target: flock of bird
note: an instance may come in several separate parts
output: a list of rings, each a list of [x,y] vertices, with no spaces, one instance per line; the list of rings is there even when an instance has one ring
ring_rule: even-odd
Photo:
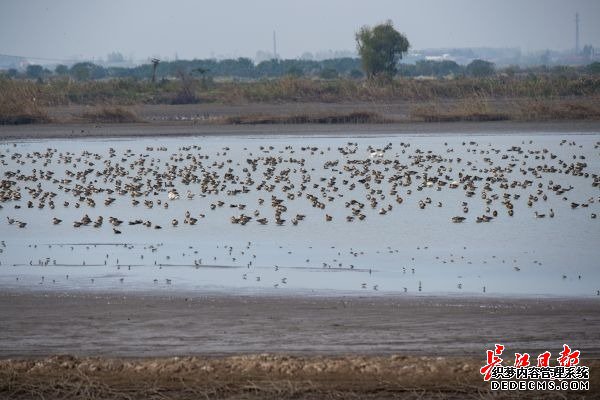
[[[446,142],[438,151],[422,149],[409,142],[361,147],[358,142],[346,142],[336,148],[329,146],[285,146],[261,145],[232,156],[230,147],[222,146],[216,151],[207,151],[199,145],[182,146],[170,154],[166,146],[149,146],[142,150],[108,148],[105,152],[82,151],[78,153],[51,148],[23,153],[6,145],[0,155],[2,174],[0,185],[0,206],[9,226],[29,229],[50,213],[48,224],[61,226],[67,222],[77,229],[89,227],[101,229],[107,224],[114,234],[135,235],[136,227],[152,229],[178,229],[182,226],[199,226],[216,210],[229,210],[228,223],[244,226],[248,224],[284,226],[295,226],[306,223],[316,230],[319,224],[359,223],[377,217],[385,224],[385,216],[395,212],[418,213],[428,209],[449,207],[456,211],[447,223],[489,223],[499,218],[529,217],[533,219],[550,218],[565,210],[589,210],[589,218],[596,219],[595,204],[599,203],[600,174],[590,168],[577,143],[565,139],[558,144],[571,150],[557,154],[551,149],[535,146],[532,141],[505,148],[470,140],[453,147]],[[185,203],[185,211],[168,219],[153,220],[149,216],[157,209],[167,210],[175,203]],[[60,209],[73,209],[69,215],[80,214],[69,222],[51,213]],[[578,197],[573,178],[583,186],[588,185],[585,198]],[[127,210],[128,219],[109,211],[117,205]],[[92,216],[99,208],[109,215]],[[557,200],[567,206],[551,207],[546,203],[557,204]],[[18,210],[19,218],[15,218],[10,210]],[[595,142],[594,149],[600,148],[600,142]]]

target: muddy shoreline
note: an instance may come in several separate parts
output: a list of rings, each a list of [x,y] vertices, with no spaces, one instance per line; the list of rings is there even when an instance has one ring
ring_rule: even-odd
[[[586,398],[598,392],[598,375],[593,373],[600,365],[600,309],[596,299],[500,299],[425,297],[300,297],[213,295],[183,297],[177,296],[94,294],[24,293],[0,293],[0,398],[93,399],[195,399],[200,398],[291,399],[346,398],[399,399],[435,398],[442,399],[482,398]],[[512,365],[514,352],[530,352],[533,358],[546,349],[557,355],[565,341],[581,351],[581,364],[590,367],[590,391],[576,392],[555,391],[493,392],[478,371],[485,362],[485,353],[496,341],[507,345],[505,364]]]
[[[501,299],[422,297],[324,297],[230,296],[200,295],[187,297],[167,296],[99,294],[21,293],[0,294],[0,358],[17,357],[42,357],[60,354],[111,357],[152,357],[273,353],[305,355],[333,355],[356,354],[372,355],[459,356],[479,357],[494,343],[501,342],[514,351],[560,351],[564,342],[578,347],[587,358],[600,358],[600,310],[597,299]]]
[[[121,138],[179,136],[241,136],[245,135],[256,136],[294,135],[303,136],[359,136],[429,134],[474,135],[524,133],[544,133],[548,132],[565,134],[574,133],[600,133],[600,121],[560,121],[538,122],[520,122],[508,121],[488,122],[408,123],[374,124],[302,124],[228,125],[197,124],[187,121],[180,122],[156,122],[125,124],[83,124],[77,123],[67,124],[9,125],[0,126],[0,140],[50,139],[71,138]]]

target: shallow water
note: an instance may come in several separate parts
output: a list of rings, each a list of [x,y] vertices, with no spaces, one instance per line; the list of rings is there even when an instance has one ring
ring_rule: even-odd
[[[214,137],[113,140],[66,140],[10,142],[0,143],[2,179],[16,182],[12,189],[20,191],[22,200],[1,202],[0,288],[33,290],[150,291],[163,292],[216,290],[231,293],[333,293],[468,294],[491,295],[596,296],[600,286],[600,222],[590,216],[599,212],[599,188],[592,185],[600,169],[599,134],[472,135],[438,135],[358,137]],[[138,198],[140,204],[133,206],[131,193],[119,194],[117,189],[136,183],[156,182],[157,173],[174,185],[182,198],[169,201],[167,185]],[[437,184],[432,177],[448,182],[460,180],[459,174],[481,177],[469,198],[462,183],[455,189]],[[90,194],[97,204],[93,208],[73,193],[76,184],[117,191]],[[362,203],[364,220],[345,221],[352,213],[345,203],[354,199]],[[284,200],[283,225],[275,225],[271,196]],[[202,193],[200,181],[210,175],[217,177],[219,193]],[[102,227],[72,226],[87,213],[92,221],[104,216]],[[403,177],[395,191],[404,200],[400,205],[391,193],[393,174]],[[561,163],[587,163],[578,174],[569,173]],[[246,225],[232,224],[229,218],[243,214],[253,217]],[[502,202],[504,193],[509,194],[515,213],[511,218]],[[49,197],[37,208],[45,191],[56,193],[54,210],[49,207]],[[499,215],[488,223],[476,223],[476,216],[490,215],[495,209]],[[149,220],[161,230],[127,223],[135,219]],[[108,219],[111,215],[124,221],[115,235]],[[314,208],[306,194],[315,195],[326,208]],[[556,184],[572,189],[558,195],[548,187]],[[185,212],[198,219],[197,225],[184,224]],[[186,168],[193,175],[190,182],[184,182],[180,173]],[[510,182],[532,181],[528,187],[510,187]],[[42,195],[34,199],[28,190],[40,186]],[[368,172],[354,177],[345,166]],[[465,223],[451,223],[452,216],[466,216]],[[84,180],[66,174],[89,171]],[[291,222],[296,214],[307,215],[295,226]],[[555,166],[557,171],[541,170],[534,177],[532,170]],[[259,158],[255,171],[245,160]],[[7,218],[28,223],[23,230]],[[273,165],[264,165],[264,157],[275,157]],[[404,179],[408,170],[413,171],[410,185]],[[264,226],[255,221],[263,216],[270,221]],[[369,188],[359,181],[370,175]],[[526,204],[529,196],[537,196],[531,207]],[[571,201],[588,206],[571,209]],[[114,203],[104,206],[104,199],[115,197]],[[52,178],[39,178],[48,171],[54,171]],[[231,204],[244,204],[246,209],[230,208]],[[145,207],[144,200],[153,200],[153,208]],[[226,193],[247,187],[247,193]],[[64,220],[56,226],[51,222],[54,217]],[[367,194],[378,203],[372,208]],[[418,204],[430,197],[423,210]],[[223,206],[209,207],[221,199]],[[546,217],[535,218],[535,210]],[[391,205],[383,216],[378,212]],[[509,186],[499,187],[504,178]],[[518,145],[522,151],[508,151]],[[273,174],[263,175],[272,166]],[[462,202],[469,204],[465,214]],[[196,196],[187,200],[188,191]],[[179,226],[170,225],[175,217]],[[266,186],[256,189],[264,179]]]

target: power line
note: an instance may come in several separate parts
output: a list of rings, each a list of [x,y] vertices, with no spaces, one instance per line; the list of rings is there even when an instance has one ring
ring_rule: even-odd
[[[75,62],[73,63],[89,61],[91,60],[85,60],[65,59],[51,58],[30,56],[4,54],[0,53],[0,56],[19,58],[30,59],[48,61],[67,62],[65,63]]]

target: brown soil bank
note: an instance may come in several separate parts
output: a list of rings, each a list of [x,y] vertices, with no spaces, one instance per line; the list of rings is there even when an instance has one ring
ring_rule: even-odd
[[[34,360],[0,360],[0,397],[15,399],[110,399],[190,399],[213,398],[242,399],[292,399],[353,398],[386,399],[390,398],[415,399],[427,398],[456,399],[475,398],[479,399],[532,398],[562,399],[567,398],[591,398],[597,396],[600,379],[598,374],[591,373],[590,391],[578,392],[492,392],[479,373],[480,361],[475,359],[431,357],[405,357],[396,355],[385,357],[344,356],[340,357],[295,357],[265,354],[212,358],[200,358],[196,357],[134,360],[118,359],[78,358],[63,356]],[[600,367],[600,361],[590,361],[585,363],[593,371]]]

